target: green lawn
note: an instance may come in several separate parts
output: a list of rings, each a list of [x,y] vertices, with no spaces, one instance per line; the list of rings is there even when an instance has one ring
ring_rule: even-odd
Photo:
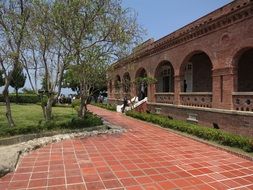
[[[16,127],[24,127],[33,125],[37,125],[39,121],[43,120],[43,115],[42,110],[40,106],[35,104],[12,104],[11,107],[14,121],[16,125]],[[76,111],[69,107],[53,107],[53,117],[56,123],[62,123],[67,121],[74,116],[76,116]],[[5,106],[2,104],[0,104],[0,127],[4,126],[5,128],[7,125],[7,120],[5,116]]]

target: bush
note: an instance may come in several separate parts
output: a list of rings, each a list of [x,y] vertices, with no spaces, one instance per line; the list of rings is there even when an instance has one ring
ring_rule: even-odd
[[[76,99],[74,100],[73,100],[71,104],[72,108],[73,108],[77,111],[78,111],[81,103],[81,99]]]
[[[66,126],[65,124],[64,128],[79,128],[77,129],[82,128],[92,127],[95,126],[102,125],[103,123],[101,119],[101,118],[98,117],[88,112],[87,114],[86,112],[85,118],[81,118],[75,117],[77,118],[72,118],[67,124]],[[62,127],[64,126],[62,126],[60,126]]]
[[[154,123],[166,128],[168,128],[176,130],[193,135],[206,140],[211,140],[223,145],[240,148],[247,152],[253,152],[253,139],[233,134],[223,131],[215,129],[192,124],[182,121],[175,120],[171,120],[167,118],[164,116],[153,114],[141,113],[133,111],[127,111],[126,115],[142,120]]]
[[[38,95],[34,94],[19,94],[18,97],[18,103],[35,103],[33,104],[40,102],[40,97]],[[14,94],[10,94],[9,93],[10,101],[15,103],[16,101],[16,95]],[[0,94],[0,102],[5,102],[4,98],[2,94]]]
[[[79,129],[92,127],[96,126],[101,125],[103,124],[102,119],[97,116],[89,112],[87,112],[84,118],[72,117],[69,121],[65,122],[57,123],[53,120],[51,121],[49,121],[39,124],[39,128],[42,129],[47,130],[64,129]]]
[[[114,105],[109,104],[97,103],[91,103],[91,104],[96,106],[99,107],[112,111],[116,111],[116,106]]]

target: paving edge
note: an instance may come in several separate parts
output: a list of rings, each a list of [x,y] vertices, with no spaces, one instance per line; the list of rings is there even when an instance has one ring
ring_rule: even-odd
[[[249,161],[253,161],[253,157],[239,153],[224,147],[220,147],[223,145],[218,145],[213,144],[210,142],[199,138],[194,136],[188,136],[191,134],[187,134],[168,128],[162,127],[159,125],[149,122],[145,121],[129,116],[122,114],[123,115],[126,117],[131,118],[131,119],[143,122],[147,124],[149,124],[155,127],[169,131],[178,135],[180,135],[189,139],[205,144],[209,146],[211,146],[219,150],[221,150],[234,155],[241,158],[245,159]]]

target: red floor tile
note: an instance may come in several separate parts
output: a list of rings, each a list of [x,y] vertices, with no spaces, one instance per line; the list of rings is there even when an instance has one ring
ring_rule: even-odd
[[[138,183],[141,184],[147,184],[152,182],[153,181],[152,178],[151,178],[148,176],[142,176],[135,178]]]
[[[36,186],[36,188],[40,187],[44,187],[47,186],[47,180],[45,179],[40,179],[38,180],[30,180],[29,183],[28,187],[31,188],[35,188]]]
[[[67,184],[75,184],[82,183],[83,182],[83,178],[80,176],[71,176],[73,177],[68,177],[66,178],[67,182]]]
[[[25,188],[27,188],[28,182],[29,181],[16,181],[12,182],[9,184],[7,189],[12,190],[20,189]]]
[[[164,190],[175,189],[178,187],[173,183],[169,181],[165,181],[163,182],[159,182],[159,184]]]
[[[87,189],[90,190],[100,190],[105,188],[102,182],[89,182],[91,183],[86,183]]]
[[[127,187],[126,190],[144,190],[143,187],[139,186],[130,186],[132,187]]]
[[[120,181],[123,185],[127,187],[127,186],[131,186],[138,185],[138,182],[133,178],[122,178],[124,179],[120,179]]]
[[[86,186],[83,184],[71,184],[73,185],[68,185],[67,188],[67,190],[87,190]]]
[[[54,186],[65,185],[66,181],[65,183],[65,178],[51,178],[53,179],[48,179],[48,186]]]
[[[103,181],[104,185],[107,189],[113,188],[117,188],[122,187],[121,183],[117,180],[109,180],[107,181]]]
[[[66,190],[66,189],[65,185],[60,185],[62,186],[51,186],[46,189],[48,190]],[[38,189],[33,189],[36,190]]]
[[[13,179],[12,177],[12,181],[17,181],[29,179],[31,175],[30,173],[26,174],[14,174]]]
[[[121,171],[117,172],[116,170],[115,174],[117,177],[118,178],[126,178],[131,177],[131,174],[129,172],[125,171]]]

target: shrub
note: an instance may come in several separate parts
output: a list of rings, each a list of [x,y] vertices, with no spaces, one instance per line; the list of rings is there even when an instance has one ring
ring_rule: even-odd
[[[64,122],[58,122],[57,124],[55,120],[45,122],[40,124],[39,127],[40,128],[44,130],[64,129],[78,129],[91,127],[101,125],[103,124],[102,119],[97,116],[89,112],[87,112],[84,118],[75,117],[71,118],[69,121],[62,123]]]
[[[182,121],[175,120],[171,120],[167,118],[164,116],[153,114],[141,113],[133,111],[127,111],[126,115],[142,120],[154,123],[166,128],[170,128],[176,130],[193,135],[206,140],[210,140],[218,142],[220,144],[228,146],[240,148],[247,152],[253,152],[253,139],[246,137],[241,136],[223,131],[215,129],[192,124]]]
[[[40,97],[38,95],[34,94],[19,94],[18,97],[18,103],[36,103],[40,102]],[[16,95],[14,94],[9,94],[10,100],[12,102],[16,102]],[[4,102],[5,101],[3,96],[4,95],[0,94],[0,102]]]
[[[76,99],[74,100],[73,100],[71,104],[72,105],[72,109],[73,108],[77,111],[78,111],[81,103],[81,100],[80,99]]]
[[[77,118],[73,118],[66,124],[68,125],[63,127],[66,128],[71,128],[69,129],[75,128],[79,128],[77,129],[91,127],[101,125],[103,124],[102,120],[98,117],[94,115],[89,113],[90,114],[86,114],[85,118],[81,118],[75,117]]]

